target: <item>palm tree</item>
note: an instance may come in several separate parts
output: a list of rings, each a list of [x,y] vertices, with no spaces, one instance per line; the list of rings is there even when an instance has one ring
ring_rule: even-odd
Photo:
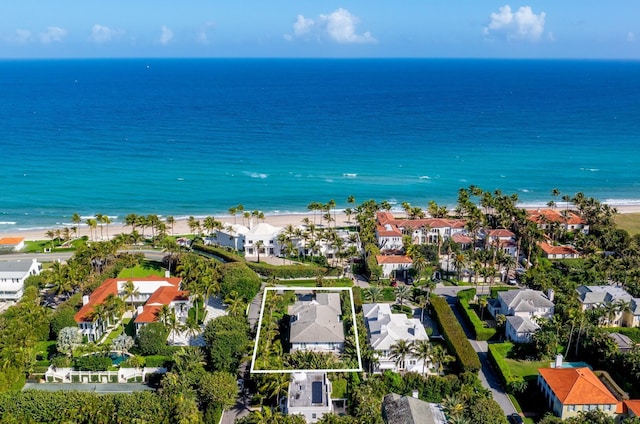
[[[423,361],[423,365],[422,374],[425,374],[426,363],[431,359],[432,351],[432,347],[431,343],[427,340],[420,340],[414,343],[413,351],[413,355],[418,359]]]
[[[171,227],[171,234],[173,237],[174,231],[174,226],[176,221],[174,217],[172,216],[167,216],[165,219],[165,223]]]
[[[363,297],[367,300],[371,301],[373,303],[377,303],[383,299],[383,295],[382,290],[380,287],[376,286],[371,286],[369,287],[364,289],[363,292]]]
[[[81,225],[82,220],[81,216],[77,213],[73,213],[71,219],[72,224],[73,222],[74,227],[73,227],[76,238],[78,237],[78,227],[80,223]]]
[[[481,296],[478,301],[478,305],[480,309],[481,315],[480,314],[480,319],[483,320],[483,317],[484,311],[488,304],[488,301],[486,296]]]
[[[413,351],[413,342],[405,340],[399,339],[395,344],[391,346],[390,351],[390,358],[394,360],[396,365],[399,370],[405,369],[405,362],[406,356],[411,354]]]
[[[449,419],[454,418],[461,417],[465,410],[465,404],[462,399],[454,394],[445,397],[442,402],[442,406],[446,415]]]
[[[257,240],[254,245],[256,250],[257,256],[257,262],[260,263],[260,252],[263,246],[264,246],[264,242],[261,240]]]
[[[411,294],[411,289],[410,287],[403,284],[401,284],[395,288],[394,293],[396,297],[396,300],[399,301],[399,304],[401,308],[404,300],[408,298]]]
[[[89,228],[90,235],[90,239],[93,240],[94,238],[93,234],[97,227],[97,222],[95,219],[89,218],[86,221],[86,223]]]
[[[445,364],[454,360],[452,356],[448,355],[446,350],[440,345],[436,345],[433,349],[432,356],[432,360],[436,368],[437,373],[439,376],[442,372]]]
[[[128,280],[123,286],[123,290],[124,298],[130,300],[130,303],[132,312],[135,311],[134,304],[134,297],[138,296],[140,293],[135,285],[132,280]]]
[[[109,216],[107,215],[102,215],[101,219],[101,223],[106,225],[106,229],[107,239],[109,239],[108,225],[112,223],[112,222]]]

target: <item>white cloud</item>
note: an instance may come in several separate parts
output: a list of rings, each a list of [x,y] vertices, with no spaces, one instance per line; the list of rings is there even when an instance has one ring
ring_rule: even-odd
[[[49,44],[53,42],[60,42],[66,36],[68,32],[64,29],[59,27],[48,27],[46,32],[39,34],[40,40],[43,44]]]
[[[516,39],[532,41],[539,41],[544,31],[545,19],[546,15],[544,11],[536,15],[530,6],[524,6],[513,12],[509,4],[499,8],[500,11],[491,13],[491,21],[483,30],[484,36],[489,36],[493,35],[506,37],[508,39]]]
[[[124,30],[116,29],[112,29],[106,26],[95,24],[92,28],[90,39],[97,43],[103,43],[108,42],[124,34]]]
[[[356,33],[356,27],[359,22],[359,18],[343,8],[340,8],[328,15],[322,14],[315,20],[310,18],[306,18],[302,15],[298,15],[293,26],[293,35],[289,34],[285,34],[285,39],[290,40],[294,38],[301,38],[308,39],[312,38],[321,39],[328,39],[337,43],[343,44],[366,43],[375,43],[377,40],[372,36],[370,32],[366,32],[360,35]]]
[[[14,34],[11,35],[5,38],[6,41],[12,43],[20,44],[24,44],[32,40],[32,35],[31,31],[23,29],[16,29]]]
[[[165,26],[162,26],[161,31],[161,35],[159,41],[161,44],[166,45],[172,41],[174,37],[174,35],[173,31],[169,28]]]
[[[197,32],[196,37],[196,41],[203,44],[208,44],[209,42],[209,33],[213,29],[215,25],[211,22],[208,22],[204,24],[204,26]]]
[[[635,34],[632,32],[628,32],[626,38],[628,42],[634,42],[635,40]]]

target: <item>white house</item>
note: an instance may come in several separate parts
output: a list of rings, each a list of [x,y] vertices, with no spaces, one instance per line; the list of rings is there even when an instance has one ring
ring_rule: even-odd
[[[149,322],[157,321],[157,313],[164,304],[169,305],[176,313],[178,319],[185,320],[190,306],[189,293],[185,291],[180,290],[181,278],[171,277],[145,277],[132,279],[120,278],[107,279],[90,295],[83,296],[83,305],[74,317],[80,329],[82,335],[87,337],[88,341],[93,342],[100,340],[109,325],[115,323],[109,322],[108,318],[98,318],[94,316],[95,307],[99,304],[103,304],[110,295],[122,298],[129,307],[131,301],[136,308],[136,314],[134,320],[137,331],[143,325]],[[133,282],[137,294],[131,299],[125,295],[124,287],[128,280]]]
[[[395,276],[408,270],[412,268],[413,262],[411,258],[407,256],[403,255],[376,255],[376,260],[378,265],[382,267],[382,278],[389,278]]]
[[[391,349],[400,339],[408,342],[425,341],[429,339],[424,327],[418,319],[410,319],[403,313],[392,313],[389,304],[377,303],[375,304],[363,304],[362,309],[369,342],[377,356],[377,365],[373,371],[379,373],[387,370],[423,373],[427,372],[431,365],[430,361],[425,362],[408,353],[403,362],[396,363],[395,359],[391,357]]]
[[[39,275],[42,269],[42,265],[35,259],[31,260],[4,261],[0,262],[0,301],[18,301],[22,297],[24,288],[24,283],[27,278],[32,275]]]
[[[499,314],[505,315],[507,319],[505,330],[505,334],[507,338],[515,342],[523,343],[531,341],[531,335],[540,328],[534,318],[540,318],[551,319],[554,314],[553,294],[550,291],[550,296],[545,296],[542,292],[529,289],[522,289],[520,290],[499,291],[497,300],[490,301],[488,308],[489,312],[495,317]]]
[[[344,349],[345,338],[343,324],[341,317],[341,303],[339,293],[320,292],[315,293],[315,298],[310,300],[299,300],[288,307],[288,313],[290,317],[290,353],[299,350],[339,353]]]
[[[0,252],[17,252],[24,248],[25,245],[24,238],[20,237],[2,237],[0,240]]]
[[[289,415],[302,415],[307,423],[315,423],[322,418],[324,414],[332,412],[332,403],[331,396],[332,388],[331,383],[324,372],[310,372],[306,373],[292,373],[285,406],[285,412]]]
[[[632,326],[638,322],[636,315],[640,316],[640,309],[636,306],[640,303],[640,299],[632,297],[624,288],[616,286],[610,285],[586,286],[585,285],[577,287],[578,299],[581,304],[583,311],[593,309],[606,308],[611,305],[617,305],[618,307],[607,310],[606,314],[603,318],[603,323],[612,326],[619,326],[623,325]],[[629,310],[626,310],[626,306],[629,306]],[[612,316],[608,316],[610,312]]]
[[[500,229],[489,229],[482,232],[487,246],[497,248],[501,250],[506,254],[513,257],[517,257],[517,245],[515,241],[515,234],[507,229],[502,228]]]
[[[279,256],[282,248],[278,241],[278,234],[282,231],[282,227],[276,227],[266,223],[260,223],[256,225],[250,225],[250,229],[245,236],[245,244],[244,248],[246,256],[251,257],[258,256],[258,250],[260,255],[273,256]]]
[[[244,251],[246,233],[247,234],[249,232],[249,228],[240,224],[232,224],[224,222],[222,228],[216,229],[215,233],[213,237],[208,237],[204,240],[206,244],[216,244],[222,247],[228,247],[238,251]]]

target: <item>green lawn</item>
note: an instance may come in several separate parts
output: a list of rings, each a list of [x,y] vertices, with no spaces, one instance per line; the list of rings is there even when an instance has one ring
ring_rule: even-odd
[[[526,380],[531,378],[537,376],[539,368],[548,368],[551,361],[550,360],[538,361],[531,361],[517,360],[505,358],[505,360],[511,370],[513,375],[522,377]]]
[[[47,359],[56,352],[56,341],[42,341],[36,343],[34,347],[35,354],[45,360]]]
[[[141,277],[158,276],[162,277],[165,273],[165,270],[160,263],[152,261],[144,261],[143,263],[132,268],[125,268],[119,273],[118,278],[132,278]]]
[[[640,213],[625,213],[616,215],[614,219],[617,226],[622,229],[628,231],[630,235],[639,234],[640,232]]]

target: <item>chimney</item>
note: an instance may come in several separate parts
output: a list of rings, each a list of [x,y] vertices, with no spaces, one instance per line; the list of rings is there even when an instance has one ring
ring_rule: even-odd
[[[249,229],[251,230],[253,227],[253,219],[252,217],[249,221]]]
[[[548,299],[552,302],[554,301],[554,290],[551,288],[549,288],[547,294]]]
[[[165,278],[169,278],[171,277],[170,270],[166,270],[165,273]]]
[[[563,355],[561,354],[557,354],[556,357],[555,361],[554,368],[562,368],[563,362]]]
[[[415,389],[413,390],[412,391],[412,397],[417,399],[418,397],[419,399],[419,391]]]
[[[83,306],[89,303],[89,295],[84,295],[83,294],[82,299]]]
[[[143,307],[144,306],[140,305],[136,308],[136,315],[138,315],[142,313],[143,311]]]

